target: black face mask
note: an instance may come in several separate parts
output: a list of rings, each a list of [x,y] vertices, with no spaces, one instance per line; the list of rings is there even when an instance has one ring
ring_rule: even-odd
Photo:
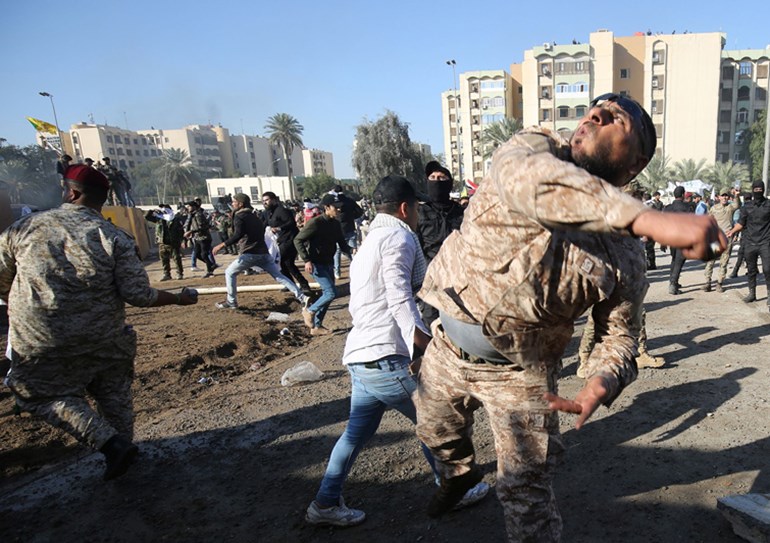
[[[449,195],[452,188],[452,180],[438,180],[436,181],[428,181],[427,186],[427,190],[432,202],[441,203],[448,203],[450,199]]]
[[[757,191],[753,192],[752,197],[753,201],[762,203],[761,202],[765,200],[765,196],[763,191]]]

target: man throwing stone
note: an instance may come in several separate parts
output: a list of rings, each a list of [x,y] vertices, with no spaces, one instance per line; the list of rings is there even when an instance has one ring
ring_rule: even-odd
[[[433,451],[442,484],[428,505],[428,514],[435,517],[447,512],[483,476],[474,461],[472,437],[473,412],[484,404],[488,412],[498,457],[497,494],[503,506],[509,541],[559,541],[562,525],[550,482],[564,447],[559,434],[557,410],[580,414],[575,427],[580,428],[600,404],[609,405],[635,377],[639,320],[635,317],[647,289],[643,252],[638,241],[628,235],[648,236],[663,244],[682,248],[689,258],[711,258],[727,244],[713,217],[660,213],[618,190],[642,170],[654,154],[657,134],[649,117],[636,101],[611,93],[596,98],[569,143],[553,132],[533,128],[514,137],[496,151],[490,171],[471,202],[460,230],[451,234],[429,268],[420,297],[440,310],[440,320],[433,324],[434,337],[423,359],[416,399],[418,421],[416,434]],[[597,344],[589,359],[587,383],[572,401],[556,396],[561,356],[573,333],[573,321],[593,305]]]

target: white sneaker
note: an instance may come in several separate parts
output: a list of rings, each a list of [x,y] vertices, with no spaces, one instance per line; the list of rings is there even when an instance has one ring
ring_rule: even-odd
[[[199,269],[197,267],[193,266],[191,268],[190,266],[190,271],[195,272],[199,271]]]
[[[341,273],[339,272],[335,272],[334,275],[335,279],[341,279]]]
[[[482,500],[487,494],[490,488],[488,484],[484,482],[480,482],[467,491],[461,500],[455,506],[452,510],[459,510],[476,504]]]
[[[353,526],[363,523],[366,517],[365,512],[358,510],[349,508],[345,505],[344,500],[340,497],[339,505],[324,509],[319,506],[314,500],[307,509],[305,519],[309,524],[318,525],[330,525],[344,527]]]

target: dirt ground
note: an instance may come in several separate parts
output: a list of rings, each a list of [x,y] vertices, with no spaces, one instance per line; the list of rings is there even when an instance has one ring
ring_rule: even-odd
[[[315,494],[330,451],[347,420],[349,380],[339,360],[350,323],[345,295],[334,302],[326,322],[337,334],[312,339],[303,326],[298,304],[285,292],[242,294],[243,311],[215,310],[220,295],[202,296],[198,306],[151,309],[129,308],[128,319],[140,334],[134,389],[139,460],[123,478],[102,483],[103,459],[64,434],[25,414],[16,417],[9,392],[0,387],[0,540],[4,542],[161,541],[463,542],[504,540],[502,509],[493,493],[478,506],[435,521],[424,515],[425,506],[433,490],[432,479],[409,422],[394,413],[386,414],[379,432],[357,460],[345,489],[346,503],[366,511],[369,519],[359,527],[347,529],[309,527],[303,523],[304,510]],[[669,256],[659,253],[659,269],[649,274],[652,285],[647,299],[649,348],[667,361],[664,369],[645,369],[610,409],[601,408],[583,430],[574,431],[574,416],[561,417],[567,453],[554,485],[564,521],[564,542],[740,542],[716,508],[716,499],[727,494],[770,491],[770,475],[766,462],[770,441],[767,397],[770,321],[762,285],[758,303],[747,305],[739,300],[746,290],[745,276],[730,281],[724,294],[701,292],[703,264],[689,261],[682,276],[683,295],[667,295]],[[475,441],[485,480],[494,486],[496,464],[491,433],[483,409],[477,418]],[[282,388],[281,373],[302,360],[314,361],[326,374],[322,382]],[[582,383],[575,375],[579,325],[563,361],[561,393],[573,397]],[[224,285],[221,268],[214,278],[162,283],[163,288]],[[290,313],[289,335],[279,335],[284,324],[264,321],[271,310]],[[269,276],[242,277],[243,284],[271,283]],[[161,276],[157,261],[147,264],[152,279]]]

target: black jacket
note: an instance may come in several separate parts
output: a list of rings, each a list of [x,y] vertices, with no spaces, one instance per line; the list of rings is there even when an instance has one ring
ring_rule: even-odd
[[[339,198],[342,202],[336,219],[341,223],[343,234],[349,234],[356,231],[355,220],[363,215],[363,211],[359,205],[350,198],[343,194],[340,194]]]
[[[264,239],[265,233],[265,226],[257,215],[253,213],[252,208],[243,208],[234,213],[233,220],[233,227],[234,231],[233,235],[224,242],[227,247],[238,244],[239,254],[267,254],[268,250]]]
[[[333,264],[334,255],[338,246],[343,253],[351,257],[351,250],[345,240],[340,223],[324,214],[309,220],[293,240],[299,255],[304,262],[311,262],[315,264],[329,265]]]
[[[451,201],[447,204],[427,202],[419,205],[418,237],[425,257],[428,264],[436,256],[442,244],[452,231],[459,230],[463,220],[464,208],[454,201]]]
[[[693,208],[691,207],[689,203],[679,200],[675,199],[671,204],[665,206],[664,211],[669,212],[683,212],[690,213],[694,212]]]
[[[299,231],[294,217],[294,213],[282,205],[279,204],[271,210],[265,208],[264,215],[267,225],[273,228],[278,228],[281,230],[276,233],[279,245],[283,245],[287,243],[292,243],[294,238]]]

